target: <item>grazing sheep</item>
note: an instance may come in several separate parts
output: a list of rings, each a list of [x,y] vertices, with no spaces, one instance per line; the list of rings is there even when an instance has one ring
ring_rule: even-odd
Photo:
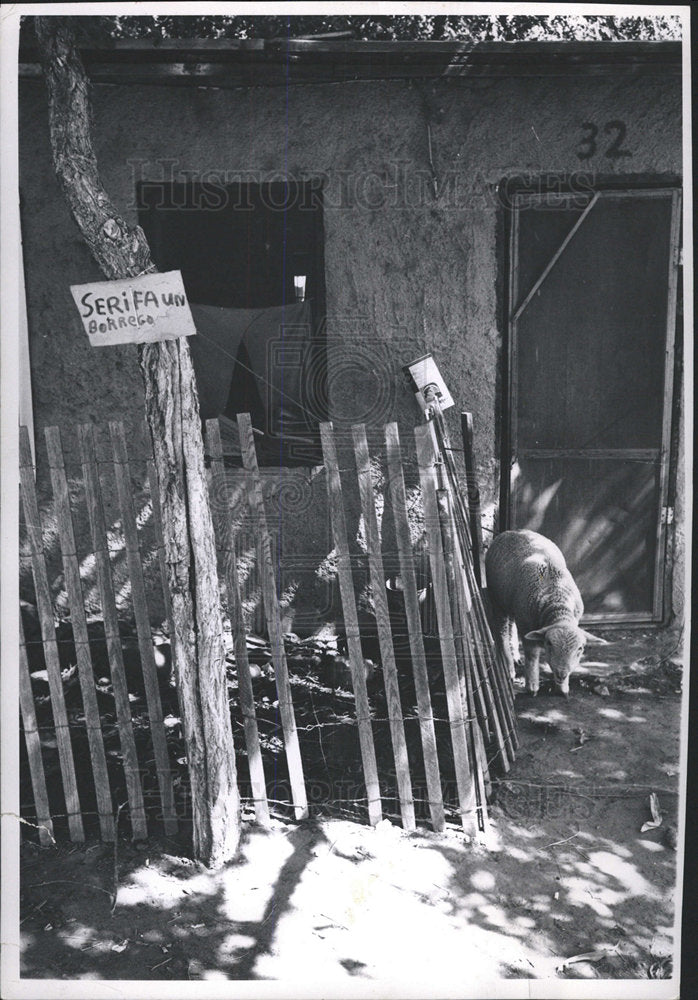
[[[580,662],[586,643],[606,644],[605,640],[595,637],[578,626],[583,610],[581,595],[558,547],[546,537],[529,530],[504,531],[494,539],[486,555],[487,588],[493,612],[496,639],[513,678],[517,652],[511,627],[515,624],[524,649],[527,692],[536,695],[539,688],[539,661],[542,651],[552,671],[556,687],[566,697],[569,693],[569,674]]]

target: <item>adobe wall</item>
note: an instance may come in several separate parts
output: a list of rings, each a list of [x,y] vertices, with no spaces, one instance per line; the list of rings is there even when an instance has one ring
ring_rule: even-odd
[[[129,221],[136,222],[135,181],[215,177],[260,182],[283,178],[323,178],[330,400],[332,416],[340,436],[340,466],[351,466],[349,425],[364,419],[375,436],[386,421],[398,420],[403,442],[409,445],[420,414],[399,369],[424,352],[434,352],[457,404],[448,417],[454,442],[459,441],[457,410],[474,411],[476,452],[486,525],[491,526],[498,492],[503,328],[501,306],[503,209],[494,189],[504,178],[553,174],[566,179],[582,170],[589,176],[670,179],[681,172],[681,78],[583,75],[579,77],[446,79],[427,82],[393,81],[227,90],[188,87],[94,86],[93,95],[95,146],[105,187]],[[51,169],[43,81],[22,80],[20,151],[23,230],[36,428],[58,423],[69,453],[77,422],[123,419],[135,442],[142,409],[142,388],[134,346],[91,349],[70,298],[69,284],[101,279],[72,222]],[[308,475],[287,503],[284,560],[295,566],[305,562],[297,594],[296,604],[316,609],[301,626],[303,630],[326,616],[321,607],[329,593],[314,571],[331,550],[324,474]],[[617,132],[603,133],[608,122],[623,123],[622,150],[628,154],[615,160],[607,155]],[[591,158],[579,159],[588,151],[586,122],[596,125],[599,138]],[[427,122],[431,124],[431,147],[438,194],[432,189]],[[48,478],[40,446],[39,474],[43,483]],[[358,527],[358,508],[354,497],[352,534]]]

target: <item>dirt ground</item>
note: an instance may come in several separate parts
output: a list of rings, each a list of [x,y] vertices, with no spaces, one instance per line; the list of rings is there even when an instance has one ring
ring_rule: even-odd
[[[303,993],[303,983],[347,985],[352,978],[371,985],[388,984],[402,996],[431,996],[450,991],[474,996],[492,978],[663,979],[672,974],[681,672],[655,635],[617,632],[599,660],[587,661],[573,680],[570,699],[554,696],[545,683],[537,699],[517,692],[520,746],[515,764],[506,778],[495,781],[490,844],[474,845],[452,823],[445,834],[404,834],[396,823],[385,820],[375,829],[348,820],[318,816],[302,825],[276,819],[268,831],[246,822],[240,860],[213,874],[190,859],[185,839],[154,838],[136,846],[122,836],[116,847],[96,842],[43,849],[26,839],[22,847],[21,918],[21,976],[31,979],[216,980],[277,980]],[[649,795],[657,794],[662,825],[641,834],[641,826],[651,818]]]

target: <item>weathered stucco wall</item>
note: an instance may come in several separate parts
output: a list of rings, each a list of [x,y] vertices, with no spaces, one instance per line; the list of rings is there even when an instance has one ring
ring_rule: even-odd
[[[449,417],[453,439],[459,441],[457,410],[472,409],[484,509],[490,521],[498,490],[503,329],[501,316],[502,206],[494,188],[506,177],[556,175],[564,182],[582,170],[587,177],[668,178],[681,173],[681,79],[646,76],[581,76],[577,77],[448,79],[420,83],[407,81],[309,85],[231,91],[193,88],[95,86],[93,93],[95,144],[105,186],[129,220],[136,222],[134,187],[136,180],[219,179],[261,181],[323,177],[330,397],[335,426],[341,431],[364,419],[373,429],[397,418],[405,444],[410,441],[419,412],[400,371],[402,365],[431,350],[442,368],[457,405]],[[124,419],[131,430],[141,418],[142,391],[134,347],[91,349],[70,299],[68,285],[100,278],[70,219],[50,166],[43,82],[22,80],[20,151],[24,241],[36,425],[60,424],[68,447],[78,421]],[[284,553],[289,560],[303,556],[316,565],[330,549],[323,475],[306,483],[304,508],[291,512]],[[624,123],[623,158],[609,159],[605,124]],[[591,158],[579,160],[585,151],[586,121],[599,128],[598,146]],[[428,123],[438,195],[434,197],[429,160]],[[321,599],[305,577],[303,600]]]

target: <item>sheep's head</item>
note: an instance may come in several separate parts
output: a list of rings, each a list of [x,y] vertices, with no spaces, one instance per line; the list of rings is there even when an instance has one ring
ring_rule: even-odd
[[[571,673],[579,664],[587,644],[607,644],[605,640],[592,635],[572,622],[557,622],[550,626],[527,633],[525,639],[529,642],[539,645],[552,671],[556,690],[565,696],[569,695],[569,678]]]

